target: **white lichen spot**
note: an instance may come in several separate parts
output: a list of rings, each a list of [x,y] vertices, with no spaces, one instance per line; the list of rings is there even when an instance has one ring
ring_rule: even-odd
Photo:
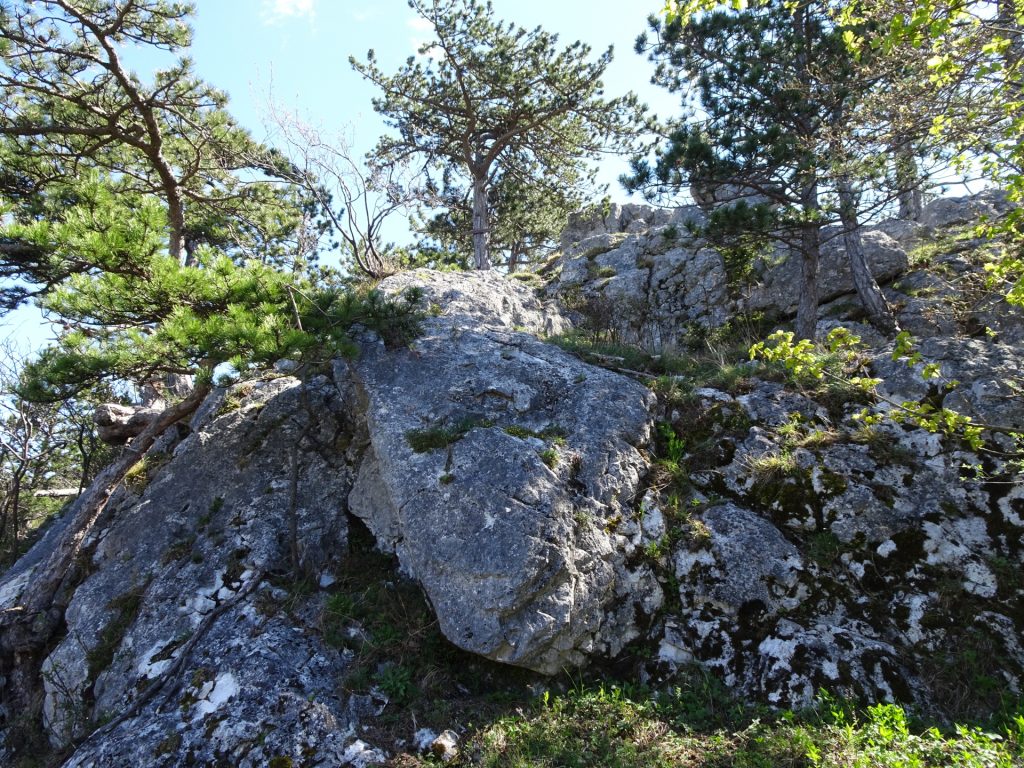
[[[199,719],[221,707],[239,692],[238,682],[230,671],[218,676],[215,681],[209,681],[204,684],[197,695],[196,710],[193,720]]]
[[[895,543],[892,539],[887,539],[878,546],[876,550],[877,554],[883,557],[887,557],[891,554],[896,551],[897,547]]]
[[[839,680],[839,671],[838,666],[833,660],[824,660],[821,665],[821,672],[831,680]]]
[[[925,607],[929,601],[928,596],[922,595],[914,595],[908,600],[909,613],[907,621],[907,627],[904,634],[909,642],[915,644],[921,642],[925,637],[924,631],[920,624],[925,612]]]
[[[996,577],[988,567],[973,559],[965,565],[964,572],[965,579],[962,586],[966,592],[985,598],[991,598],[996,596],[998,589]]]
[[[698,564],[710,567],[715,565],[715,559],[712,553],[704,548],[695,552],[684,550],[677,553],[675,560],[675,573],[676,577],[681,579],[689,575]]]
[[[147,679],[155,677],[162,673],[172,662],[177,650],[168,658],[157,661],[150,661],[155,656],[161,654],[173,641],[167,640],[156,644],[151,647],[141,656],[141,660],[137,667],[137,671],[140,677]]]
[[[998,501],[998,507],[1004,519],[1013,526],[1024,528],[1024,520],[1017,510],[1021,508],[1021,504],[1024,499],[1024,485],[1017,484],[1007,494]]]
[[[372,747],[359,738],[347,747],[341,758],[343,763],[353,766],[353,768],[366,768],[371,765],[385,762],[387,758],[381,751]]]

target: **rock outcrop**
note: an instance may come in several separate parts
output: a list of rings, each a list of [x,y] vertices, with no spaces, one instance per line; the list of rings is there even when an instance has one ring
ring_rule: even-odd
[[[638,205],[613,205],[607,214],[574,218],[562,237],[563,254],[550,269],[558,276],[548,290],[572,310],[576,320],[612,335],[616,340],[658,350],[676,348],[693,327],[718,327],[738,315],[760,313],[777,319],[795,314],[798,297],[795,287],[800,284],[800,261],[781,246],[754,258],[748,271],[697,233],[706,222],[703,210],[696,206],[669,210]],[[885,283],[906,272],[908,265],[906,246],[938,227],[962,223],[966,217],[1005,210],[1005,201],[996,194],[963,201],[940,199],[926,207],[924,219],[927,223],[887,221],[864,229],[861,235],[866,258],[877,281]],[[839,227],[824,228],[819,277],[820,301],[827,302],[853,292],[855,288]]]
[[[590,655],[614,655],[640,634],[661,603],[661,591],[650,567],[608,521],[629,515],[646,473],[654,395],[628,378],[586,364],[533,335],[562,328],[565,320],[520,284],[494,275],[415,273],[390,279],[383,290],[420,285],[432,312],[419,339],[407,348],[388,351],[372,333],[363,338],[361,357],[305,383],[286,376],[240,384],[212,395],[187,427],[166,436],[116,493],[87,548],[90,570],[66,610],[67,633],[45,658],[43,724],[55,747],[81,741],[99,720],[117,717],[116,724],[83,741],[67,766],[194,764],[266,765],[274,757],[314,756],[317,765],[368,764],[384,757],[357,739],[358,718],[376,710],[364,695],[341,696],[335,683],[346,676],[352,657],[322,640],[316,598],[289,612],[286,584],[300,577],[329,586],[332,567],[345,558],[349,512],[363,519],[383,549],[396,552],[402,570],[422,586],[449,641],[486,657],[549,673],[582,665]],[[0,583],[0,608],[10,609],[42,560],[51,537]],[[5,713],[9,728],[17,713]]]
[[[685,664],[710,667],[740,694],[785,707],[808,704],[821,688],[868,701],[901,700],[945,718],[970,697],[946,694],[975,684],[978,706],[1024,687],[1024,495],[1012,460],[938,433],[890,421],[866,428],[853,417],[868,405],[847,382],[798,388],[747,362],[731,379],[633,376],[587,364],[546,339],[571,329],[573,317],[604,326],[587,330],[659,351],[684,345],[693,326],[719,326],[740,311],[784,315],[792,309],[792,266],[766,257],[739,291],[721,254],[687,230],[704,216],[697,207],[670,211],[617,205],[602,219],[572,221],[556,278],[541,291],[498,275],[412,272],[384,280],[385,292],[417,286],[425,293],[423,334],[409,346],[390,350],[371,332],[359,337],[360,355],[304,378],[276,375],[215,391],[190,421],[166,433],[110,501],[84,549],[85,572],[66,609],[66,632],[43,661],[43,726],[52,745],[73,748],[63,765],[369,765],[383,761],[399,742],[379,740],[369,725],[414,683],[392,675],[389,686],[361,681],[359,648],[371,640],[353,597],[337,584],[358,534],[394,558],[384,591],[411,584],[422,591],[447,642],[476,656],[548,675],[621,655],[629,644],[648,649],[631,662],[651,684],[669,683]],[[821,331],[840,326],[864,338],[863,371],[880,377],[883,397],[954,407],[980,421],[1020,429],[1023,317],[997,299],[962,300],[982,270],[972,235],[949,228],[1006,205],[998,196],[932,203],[922,223],[884,222],[864,235],[872,259],[900,318],[920,339],[917,368],[893,357],[893,341],[860,324],[838,238],[826,248]],[[0,579],[0,610],[12,609],[54,543],[52,532]],[[417,727],[413,716],[408,744],[453,755],[458,733]],[[18,748],[21,713],[0,710],[0,762]],[[128,439],[135,412],[110,410],[106,420]],[[948,391],[919,375],[925,362],[960,384]],[[990,443],[1012,455],[1013,437],[999,432]],[[379,682],[395,671],[380,664],[369,676]]]

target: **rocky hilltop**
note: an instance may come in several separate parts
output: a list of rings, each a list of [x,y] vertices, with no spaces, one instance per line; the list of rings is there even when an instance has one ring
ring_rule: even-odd
[[[651,686],[667,685],[692,664],[703,665],[743,696],[782,706],[808,705],[820,688],[864,701],[901,701],[939,718],[968,715],[1020,691],[1024,674],[1024,491],[1009,461],[950,436],[886,419],[867,427],[854,416],[880,402],[839,384],[798,386],[764,365],[726,360],[725,351],[754,313],[783,322],[795,303],[790,261],[768,256],[737,281],[724,255],[691,232],[700,211],[616,207],[604,218],[571,222],[560,259],[519,281],[494,274],[412,272],[387,279],[382,291],[422,286],[428,315],[418,341],[395,351],[366,333],[359,356],[298,379],[283,372],[215,391],[190,421],[164,436],[110,501],[85,548],[87,568],[66,610],[66,630],[43,662],[42,727],[66,766],[165,765],[308,766],[369,765],[417,747],[448,751],[453,736],[418,728],[417,712],[401,710],[411,688],[427,688],[426,655],[453,658],[485,684],[507,664],[542,676],[609,662]],[[821,331],[845,327],[864,339],[860,362],[889,401],[935,401],[989,424],[1024,427],[1021,315],[983,288],[986,245],[963,226],[1006,205],[996,195],[933,202],[921,223],[887,222],[866,232],[870,258],[903,327],[918,336],[921,361],[893,360],[894,342],[862,324],[841,250],[833,245],[823,260]],[[60,531],[59,519],[32,551],[0,580],[0,610],[13,609]],[[32,748],[25,713],[0,709],[7,758]],[[599,344],[609,341],[643,347],[653,374]],[[402,667],[372,654],[400,640],[415,658]],[[928,362],[959,384],[946,394],[918,374]],[[376,588],[365,581],[370,562],[388,569]],[[380,613],[397,604],[402,618],[384,625]],[[991,444],[1012,454],[1009,436]]]

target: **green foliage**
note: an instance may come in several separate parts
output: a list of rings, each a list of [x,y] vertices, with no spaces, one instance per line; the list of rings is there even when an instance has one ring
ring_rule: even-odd
[[[749,355],[751,360],[760,359],[768,363],[781,365],[796,383],[806,386],[814,386],[828,376],[836,378],[862,366],[860,339],[845,328],[838,327],[830,331],[825,341],[825,351],[808,339],[795,340],[794,334],[789,331],[778,331],[750,347]],[[868,392],[877,384],[879,380],[858,376],[850,376],[845,379],[852,385]]]
[[[184,266],[163,252],[165,215],[159,202],[150,197],[116,194],[104,179],[92,177],[81,183],[79,201],[65,212],[61,220],[9,226],[5,233],[24,242],[47,243],[54,260],[72,254],[90,268],[70,276],[41,299],[43,310],[61,321],[65,330],[58,341],[27,366],[22,395],[31,400],[62,401],[101,381],[142,380],[167,373],[208,373],[221,363],[230,363],[238,374],[269,365],[280,358],[319,359],[353,353],[354,346],[346,332],[354,323],[377,331],[391,347],[406,342],[418,331],[417,292],[395,299],[370,291],[359,293],[316,284],[294,273],[284,273],[255,260],[240,264],[212,249],[199,249],[195,266]]]
[[[827,696],[820,700],[817,713],[758,712],[733,701],[723,689],[695,671],[692,678],[667,693],[654,695],[642,689],[605,684],[575,688],[565,694],[546,693],[528,710],[496,720],[471,736],[464,765],[480,766],[619,766],[623,768],[666,768],[689,765],[723,768],[730,766],[814,766],[818,768],[893,766],[912,768],[935,765],[1011,768],[1020,760],[1024,743],[1013,730],[1004,738],[977,728],[958,726],[948,734],[933,728],[919,732],[911,727],[903,710],[894,704],[878,704],[859,713]]]
[[[236,255],[258,251],[265,261],[280,261],[301,216],[300,201],[287,190],[268,184],[247,184],[238,171],[245,169],[264,178],[278,171],[276,155],[252,140],[225,111],[226,95],[196,77],[186,53],[192,37],[188,21],[192,5],[164,0],[139,0],[130,3],[100,0],[86,4],[15,2],[5,5],[3,60],[0,70],[0,100],[6,107],[0,119],[4,173],[0,189],[12,204],[14,215],[23,221],[59,215],[59,199],[41,200],[37,190],[71,185],[83,170],[96,168],[115,181],[118,192],[159,196],[167,212],[166,246],[171,257],[186,262],[198,245],[211,245]],[[146,49],[156,63],[157,70],[147,79],[130,70],[125,60],[136,45]],[[17,264],[7,264],[6,275],[19,275]],[[5,298],[15,302],[19,297],[9,292]]]
[[[678,435],[669,423],[659,423],[657,427],[658,434],[664,442],[664,446],[663,459],[668,462],[676,466],[680,464],[684,458],[686,445],[685,439]]]
[[[409,5],[432,27],[435,37],[393,75],[382,72],[371,49],[365,64],[349,58],[355,70],[381,90],[373,106],[399,133],[381,139],[374,155],[383,164],[415,153],[442,178],[426,182],[423,198],[438,200],[450,211],[433,230],[444,240],[458,243],[472,233],[476,268],[490,267],[487,241],[490,231],[513,252],[529,239],[550,238],[549,211],[564,209],[590,177],[585,162],[611,144],[630,139],[640,125],[640,109],[635,96],[603,100],[601,78],[611,58],[610,49],[591,63],[589,47],[578,42],[559,50],[556,36],[537,28],[529,31],[494,19],[492,6],[467,0],[413,1]],[[494,227],[495,212],[504,218],[503,227]]]
[[[915,160],[900,167],[891,150],[896,146],[914,155],[927,128],[904,121],[898,132],[888,110],[876,106],[873,96],[916,81],[916,69],[875,62],[875,55],[854,55],[845,40],[862,32],[860,20],[838,18],[836,4],[825,0],[767,0],[755,3],[684,3],[690,10],[650,20],[650,32],[638,38],[636,49],[656,63],[654,82],[682,96],[683,114],[660,128],[665,140],[656,146],[654,155],[633,158],[631,174],[622,180],[630,190],[642,190],[649,197],[671,199],[686,191],[710,213],[704,233],[723,256],[729,285],[735,289],[750,281],[755,261],[770,255],[781,242],[802,265],[796,328],[799,338],[813,338],[818,300],[817,273],[824,224],[841,220],[860,291],[874,323],[890,325],[889,311],[862,260],[853,257],[858,250],[858,216],[882,209],[917,180]]]
[[[828,380],[850,387],[867,396],[878,398],[877,386],[882,380],[852,374],[863,365],[859,352],[859,338],[842,327],[832,330],[827,339],[827,352],[808,340],[795,341],[792,332],[778,331],[750,348],[750,357],[783,366],[793,382],[803,387],[815,388],[818,383]],[[931,432],[937,432],[964,440],[974,451],[984,447],[983,434],[987,426],[975,424],[969,416],[925,400],[897,402],[886,400],[893,408],[881,413],[865,410],[854,417],[869,427],[886,418],[910,423]],[[920,377],[926,381],[941,378],[941,370],[937,363],[924,363],[911,335],[904,331],[897,335],[892,355],[894,360],[904,359],[911,368],[920,365]],[[940,382],[945,393],[956,387],[957,381]]]
[[[489,427],[494,424],[488,420],[472,417],[465,417],[457,422],[410,430],[405,435],[407,443],[416,453],[421,453],[444,448],[462,439],[470,430],[480,427]]]

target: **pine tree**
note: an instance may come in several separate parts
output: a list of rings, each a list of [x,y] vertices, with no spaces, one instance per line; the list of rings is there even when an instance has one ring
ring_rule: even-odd
[[[577,42],[559,51],[556,36],[537,28],[530,31],[494,19],[492,6],[468,0],[410,0],[409,6],[432,26],[436,39],[419,49],[420,59],[412,58],[392,76],[379,69],[372,49],[365,63],[349,59],[354,69],[382,91],[373,106],[399,134],[382,138],[375,152],[381,163],[415,156],[445,176],[464,179],[470,193],[472,217],[471,224],[475,268],[488,269],[491,265],[489,243],[492,227],[487,195],[498,174],[519,175],[532,183],[568,163],[581,165],[607,147],[627,144],[641,124],[641,110],[633,94],[605,101],[600,80],[611,58],[611,48],[591,62],[589,46]],[[438,188],[452,190],[452,184],[439,184]]]
[[[8,178],[36,186],[58,179],[74,179],[80,166],[101,168],[125,190],[160,195],[167,207],[168,253],[183,263],[191,263],[198,244],[244,243],[256,233],[258,240],[282,236],[294,229],[294,221],[275,221],[275,217],[294,215],[295,207],[278,200],[258,173],[274,172],[274,157],[252,140],[225,111],[226,95],[196,77],[190,61],[181,55],[192,41],[187,21],[192,5],[164,0],[101,0],[84,4],[58,0],[18,0],[5,5],[0,30],[0,135],[8,139],[4,152]],[[157,71],[148,82],[128,68],[123,56],[129,45],[140,45],[170,58],[166,67]],[[234,223],[233,233],[223,232],[227,219]],[[237,173],[244,168],[254,171],[247,179]]]
[[[638,40],[638,51],[647,51],[658,64],[654,81],[686,95],[687,113],[671,129],[654,163],[638,158],[627,186],[654,194],[673,193],[688,185],[696,197],[707,196],[718,204],[711,213],[710,230],[721,237],[736,234],[781,240],[801,261],[796,331],[800,338],[814,337],[818,300],[818,266],[824,224],[840,220],[861,298],[874,322],[889,331],[894,328],[892,315],[870,273],[859,245],[859,209],[863,202],[856,183],[868,178],[877,183],[886,178],[877,165],[866,161],[876,146],[866,138],[871,128],[854,122],[858,104],[878,82],[866,76],[845,42],[851,30],[834,22],[830,2],[772,0],[742,11],[718,10],[690,17],[677,16],[667,23],[651,19],[656,41],[649,46],[646,36]],[[884,192],[870,203],[876,207],[888,201]]]
[[[147,86],[123,67],[117,47],[132,42],[175,53],[188,42],[187,6],[158,0],[92,0],[85,6],[57,0],[10,5],[0,35],[0,159],[5,161],[0,181],[0,273],[30,283],[3,294],[8,309],[31,294],[61,330],[58,340],[27,365],[17,394],[28,401],[60,403],[106,381],[148,382],[168,374],[187,377],[194,385],[181,401],[170,403],[106,466],[68,512],[69,519],[14,609],[0,616],[0,674],[7,678],[5,712],[26,712],[39,701],[41,655],[61,625],[69,589],[80,576],[80,550],[112,492],[165,429],[190,415],[211,390],[215,370],[226,363],[241,375],[283,358],[312,362],[353,351],[347,332],[354,323],[378,331],[387,344],[400,344],[417,331],[416,294],[389,300],[375,293],[355,294],[298,272],[275,269],[268,259],[247,259],[247,248],[282,241],[268,230],[287,233],[302,216],[294,197],[267,196],[241,172],[254,167],[245,160],[253,150],[272,168],[278,159],[256,147],[223,110],[223,95],[194,78],[184,58]]]
[[[542,174],[533,171],[527,158],[494,175],[487,198],[491,219],[489,248],[493,254],[504,254],[498,263],[511,273],[523,266],[539,261],[555,249],[569,215],[583,209],[598,194],[591,178],[582,178],[580,165],[571,159],[559,164],[554,173]],[[472,222],[472,198],[469,189],[457,185],[431,201],[431,208],[440,208],[441,212],[427,218],[418,229],[428,238],[420,247],[429,251],[433,249],[450,254],[450,259],[457,263],[471,263],[473,253]]]

